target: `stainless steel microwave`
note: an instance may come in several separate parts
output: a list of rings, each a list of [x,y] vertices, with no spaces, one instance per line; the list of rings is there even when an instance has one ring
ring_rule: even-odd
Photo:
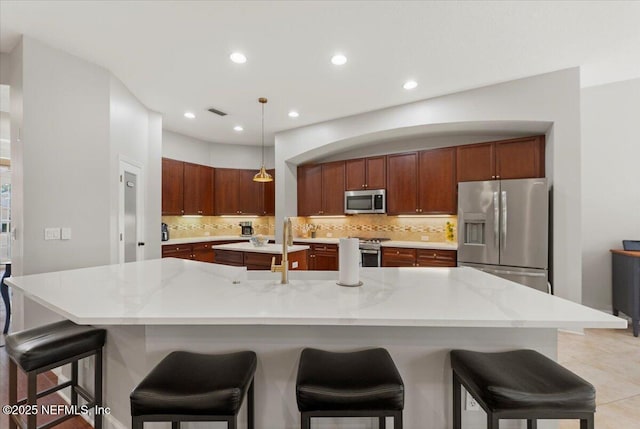
[[[372,214],[370,213],[382,214],[386,213],[386,191],[383,189],[379,189],[375,190],[353,191],[345,191],[345,214]]]

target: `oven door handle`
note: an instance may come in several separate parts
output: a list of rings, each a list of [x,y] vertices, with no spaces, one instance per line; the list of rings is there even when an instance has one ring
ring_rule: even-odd
[[[376,254],[376,256],[379,252],[376,250],[361,249],[360,252],[364,254]]]

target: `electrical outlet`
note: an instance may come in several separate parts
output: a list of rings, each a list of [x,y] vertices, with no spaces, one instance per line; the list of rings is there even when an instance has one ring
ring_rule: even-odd
[[[429,236],[423,235],[422,237],[421,235],[421,240],[424,241],[429,241]]]
[[[467,392],[466,393],[466,399],[465,410],[470,411],[479,411],[480,407],[478,403],[473,397],[472,395]]]
[[[293,261],[292,264],[292,269],[294,269],[298,268],[299,264],[298,261]]]
[[[64,240],[70,240],[71,238],[71,228],[67,227],[63,227],[62,229],[61,227],[61,239]]]

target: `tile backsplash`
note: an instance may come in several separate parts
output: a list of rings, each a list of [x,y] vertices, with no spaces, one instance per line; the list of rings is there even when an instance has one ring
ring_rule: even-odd
[[[456,233],[457,220],[456,216],[443,216],[431,217],[427,216],[405,217],[381,215],[357,215],[337,217],[294,217],[292,220],[295,237],[311,237],[311,231],[315,228],[317,238],[331,237],[336,238],[353,236],[375,238],[388,238],[396,240],[441,242],[457,240]],[[252,221],[256,234],[269,235],[275,235],[275,220],[273,216],[249,218],[245,217],[236,217],[206,216],[195,218],[176,216],[163,216],[161,221],[168,224],[171,239],[178,238],[240,235],[240,229],[239,222]]]

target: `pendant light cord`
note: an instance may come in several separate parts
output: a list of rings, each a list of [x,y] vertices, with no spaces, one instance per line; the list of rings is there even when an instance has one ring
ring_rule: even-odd
[[[262,111],[262,166],[264,166],[264,103],[261,103]]]

